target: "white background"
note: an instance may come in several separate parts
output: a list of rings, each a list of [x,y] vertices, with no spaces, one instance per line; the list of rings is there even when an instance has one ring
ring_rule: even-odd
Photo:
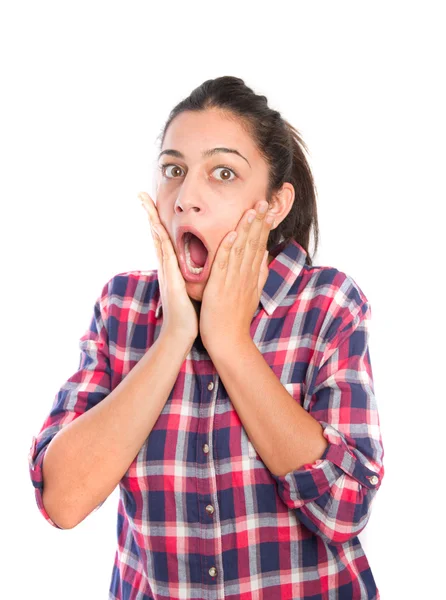
[[[2,306],[2,451],[2,588],[13,586],[8,598],[106,599],[116,546],[117,488],[102,507],[71,531],[52,528],[38,512],[28,471],[28,453],[32,437],[39,431],[61,384],[76,371],[79,358],[78,340],[88,326],[95,299],[110,276],[128,270],[157,268],[146,217],[135,194],[141,190],[151,191],[151,166],[158,150],[157,139],[172,107],[206,79],[227,75],[239,76],[299,130],[308,146],[319,197],[321,244],[313,264],[334,266],[353,277],[372,304],[370,349],[385,452],[386,475],[361,539],[383,600],[438,598],[444,593],[444,416],[444,224],[439,215],[445,200],[445,46],[441,2],[276,2],[263,5],[253,2],[198,3],[200,2],[4,2],[0,11],[1,89],[0,123]]]

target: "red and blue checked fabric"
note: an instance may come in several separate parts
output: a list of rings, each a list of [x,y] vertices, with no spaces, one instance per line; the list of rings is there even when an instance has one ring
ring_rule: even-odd
[[[379,600],[379,592],[358,536],[369,520],[372,503],[384,475],[383,450],[369,354],[370,303],[352,278],[333,267],[306,265],[306,252],[295,240],[275,247],[268,277],[251,324],[252,339],[289,394],[320,422],[328,445],[321,459],[279,477],[271,473],[250,441],[217,372],[199,337],[181,366],[178,377],[154,427],[121,481],[117,515],[117,546],[109,590],[109,600],[174,600],[178,599],[253,600]],[[78,370],[62,385],[37,437],[33,437],[29,458],[30,473],[39,510],[49,523],[59,529],[46,512],[42,502],[42,462],[48,445],[59,430],[104,399],[133,368],[158,337],[162,324],[162,307],[156,270],[119,273],[107,282],[96,300],[90,325],[80,340],[81,355]]]

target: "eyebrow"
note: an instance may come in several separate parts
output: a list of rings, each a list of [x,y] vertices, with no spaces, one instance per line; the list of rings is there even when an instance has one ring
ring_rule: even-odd
[[[210,157],[218,153],[232,153],[237,155],[244,159],[248,164],[251,168],[251,166],[249,162],[240,152],[235,149],[228,148],[224,147],[219,147],[207,150],[202,152],[202,158]],[[180,152],[176,150],[170,149],[166,149],[161,152],[158,157],[158,161],[162,155],[166,154],[178,158],[185,159],[185,156]]]

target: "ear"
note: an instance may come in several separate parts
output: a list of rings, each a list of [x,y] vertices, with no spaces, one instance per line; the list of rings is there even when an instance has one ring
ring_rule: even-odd
[[[273,194],[272,203],[272,207],[269,212],[269,214],[273,214],[275,218],[276,227],[283,221],[291,210],[295,197],[295,193],[294,186],[289,182],[285,182],[279,191]]]

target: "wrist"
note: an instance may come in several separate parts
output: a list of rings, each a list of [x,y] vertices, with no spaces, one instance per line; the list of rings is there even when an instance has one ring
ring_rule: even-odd
[[[185,350],[190,351],[196,338],[191,335],[190,332],[183,332],[178,330],[166,329],[161,328],[161,331],[158,338],[162,338],[168,344],[174,345],[175,347],[179,347]]]
[[[223,339],[214,342],[210,341],[202,340],[205,347],[209,355],[223,355],[229,353],[236,353],[249,345],[253,344],[252,338],[247,334],[239,334],[235,335],[225,335]]]

